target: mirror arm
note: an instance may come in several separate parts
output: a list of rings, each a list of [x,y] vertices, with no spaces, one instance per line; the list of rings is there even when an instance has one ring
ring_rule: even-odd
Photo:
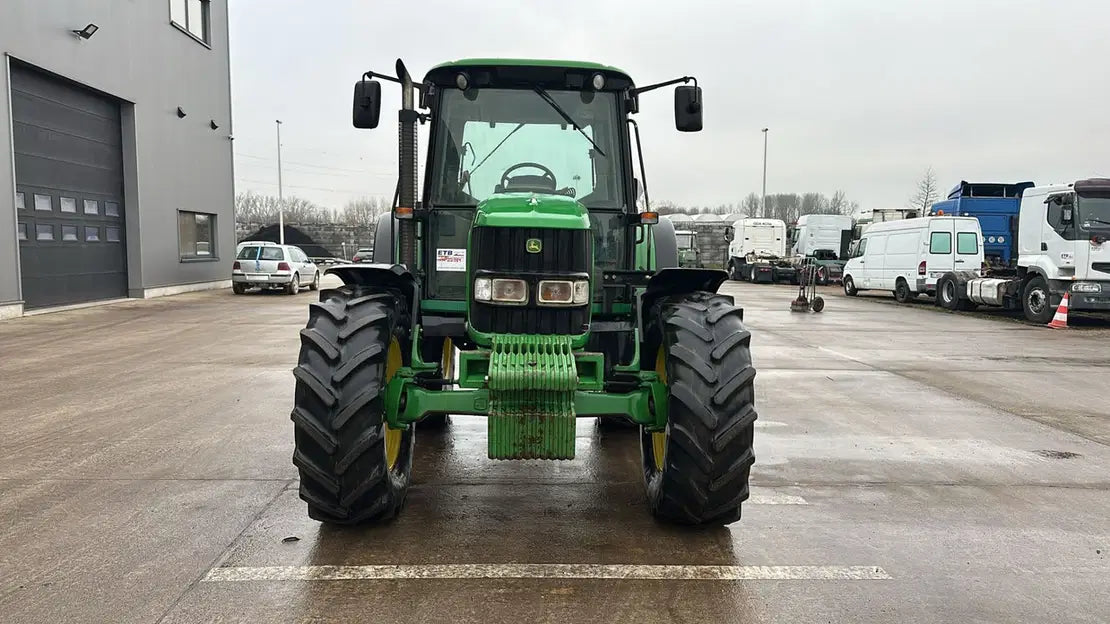
[[[696,78],[691,76],[686,76],[674,79],[654,84],[649,85],[631,90],[631,95],[634,97],[640,94],[661,88],[680,83],[686,84],[692,81],[695,87],[698,86]]]
[[[371,71],[366,71],[362,76],[363,81],[364,80],[376,78],[392,82],[398,84],[402,84],[401,80],[395,76],[391,76]],[[413,87],[422,93],[428,89],[430,85],[423,83],[413,83]]]

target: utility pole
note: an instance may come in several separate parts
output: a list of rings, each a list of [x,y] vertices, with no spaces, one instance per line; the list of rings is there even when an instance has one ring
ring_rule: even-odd
[[[276,120],[277,140],[277,154],[279,205],[279,244],[284,245],[284,222],[283,215],[284,207],[282,177],[281,152],[281,120]]]
[[[761,217],[767,217],[766,202],[766,189],[767,167],[767,146],[768,132],[769,128],[765,128],[761,129],[764,136],[763,165],[762,198],[761,203]]]

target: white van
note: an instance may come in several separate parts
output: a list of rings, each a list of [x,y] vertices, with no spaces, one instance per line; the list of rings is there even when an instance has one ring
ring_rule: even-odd
[[[907,302],[922,293],[935,295],[937,279],[949,271],[965,271],[979,276],[984,258],[981,229],[978,218],[939,216],[892,221],[872,224],[854,247],[844,270],[843,287],[846,295],[855,296],[861,290],[891,290],[899,302]]]

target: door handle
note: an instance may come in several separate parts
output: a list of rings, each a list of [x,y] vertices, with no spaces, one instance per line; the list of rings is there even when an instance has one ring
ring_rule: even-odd
[[[961,259],[957,259],[956,261],[955,259],[955,263],[964,263],[965,261]]]
[[[1041,251],[1048,251],[1047,244],[1043,242],[1041,244]]]

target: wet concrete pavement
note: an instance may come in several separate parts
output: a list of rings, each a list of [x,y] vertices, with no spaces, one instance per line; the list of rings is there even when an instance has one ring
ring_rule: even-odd
[[[730,284],[724,288],[744,304],[754,336],[759,414],[752,496],[741,521],[724,529],[688,530],[654,523],[642,502],[636,434],[600,432],[585,418],[579,424],[576,461],[501,463],[486,459],[483,420],[457,417],[445,433],[419,432],[414,484],[402,517],[386,527],[334,530],[309,520],[297,495],[289,413],[299,330],[314,294],[235,297],[223,290],[0,322],[0,424],[0,622],[793,622],[1106,621],[1110,564],[1110,411],[1106,399],[1110,330],[1055,332],[1018,324],[832,296],[821,315],[791,315],[792,288]],[[305,566],[354,566],[388,578],[337,580],[239,580],[263,569],[296,576]],[[675,577],[710,566],[735,566],[744,580],[598,578],[660,565]],[[571,570],[573,578],[494,578],[517,564],[596,564]],[[477,578],[399,578],[468,564],[493,564]],[[873,572],[845,579],[844,569]]]

